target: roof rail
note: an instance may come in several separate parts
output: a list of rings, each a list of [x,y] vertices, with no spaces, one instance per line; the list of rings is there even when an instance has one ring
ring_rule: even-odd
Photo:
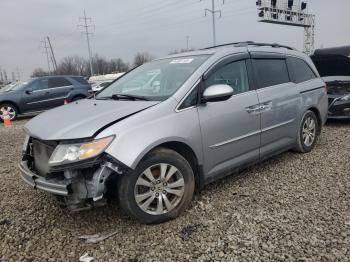
[[[263,43],[251,41],[247,41],[243,42],[236,42],[224,44],[213,46],[201,49],[199,50],[206,50],[219,47],[230,46],[242,47],[253,46],[268,46],[276,48],[285,48],[291,50],[297,50],[294,48],[289,46],[277,44],[278,43]]]

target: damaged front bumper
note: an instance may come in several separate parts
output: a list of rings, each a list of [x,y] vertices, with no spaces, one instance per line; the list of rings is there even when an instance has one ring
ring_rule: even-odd
[[[56,195],[67,196],[69,193],[68,187],[70,184],[66,181],[62,181],[55,179],[48,180],[43,177],[41,177],[37,175],[29,169],[27,161],[21,161],[19,165],[20,170],[22,179],[28,184],[35,189],[37,189],[45,191]]]
[[[108,157],[103,160],[99,161],[99,164],[92,166],[81,166],[78,168],[66,168],[58,172],[44,176],[38,174],[30,168],[30,165],[27,160],[22,160],[19,165],[22,179],[33,188],[47,192],[59,197],[61,203],[73,211],[78,211],[90,208],[93,206],[99,206],[105,203],[104,195],[106,194],[107,188],[107,182],[111,181],[117,176],[128,171],[122,166],[113,162]]]
[[[340,97],[329,96],[329,101],[328,118],[331,119],[350,119],[350,101],[342,101]]]

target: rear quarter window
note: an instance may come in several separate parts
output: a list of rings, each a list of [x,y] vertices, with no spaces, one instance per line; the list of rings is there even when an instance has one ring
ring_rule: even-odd
[[[316,74],[314,72],[310,67],[304,60],[297,58],[292,57],[288,57],[287,60],[288,69],[290,73],[291,79],[294,83],[299,83],[307,81],[316,78]]]
[[[254,59],[253,61],[256,74],[260,84],[260,88],[262,88],[281,84],[290,82],[289,76],[285,59]]]
[[[67,78],[61,77],[51,77],[53,78],[49,78],[49,88],[54,88],[68,86],[72,85],[71,82],[66,79]]]

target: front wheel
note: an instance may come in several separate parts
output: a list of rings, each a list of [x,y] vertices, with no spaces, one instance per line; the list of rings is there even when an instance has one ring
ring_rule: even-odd
[[[145,157],[133,172],[123,175],[119,181],[118,186],[118,194],[120,203],[123,209],[130,215],[138,220],[142,223],[151,224],[164,222],[174,218],[181,214],[191,202],[194,190],[194,175],[190,164],[179,154],[172,150],[161,148],[155,150]]]
[[[295,149],[297,152],[306,153],[311,151],[315,146],[318,140],[319,136],[319,123],[317,118],[314,112],[310,111],[307,111],[304,115],[301,122],[298,133],[297,145]]]

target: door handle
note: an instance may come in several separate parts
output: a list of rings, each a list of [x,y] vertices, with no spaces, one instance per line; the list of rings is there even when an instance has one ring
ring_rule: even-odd
[[[271,109],[272,105],[272,103],[270,102],[264,102],[266,103],[262,103],[260,106],[260,111],[266,111]]]
[[[260,105],[252,105],[254,106],[250,106],[246,108],[246,110],[248,113],[252,113],[259,112],[260,110]]]

